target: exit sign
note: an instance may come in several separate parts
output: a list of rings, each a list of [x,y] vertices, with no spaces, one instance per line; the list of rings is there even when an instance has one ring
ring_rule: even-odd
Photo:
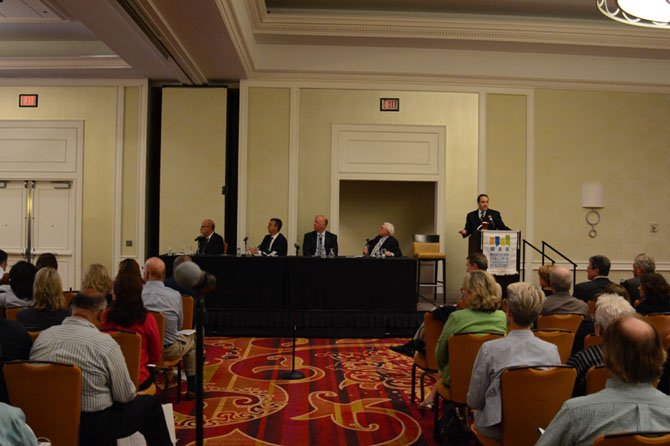
[[[19,97],[19,107],[38,107],[38,95],[36,94],[20,94]]]
[[[395,111],[395,112],[399,111],[399,98],[380,98],[380,111]]]

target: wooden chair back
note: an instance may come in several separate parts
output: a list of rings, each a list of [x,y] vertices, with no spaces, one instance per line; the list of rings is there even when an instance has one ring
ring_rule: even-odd
[[[63,293],[65,300],[65,308],[69,310],[71,302],[72,302],[77,293],[76,291],[68,291]]]
[[[28,332],[31,338],[33,343],[34,343],[38,336],[40,335],[41,331],[30,331]]]
[[[73,365],[54,363],[44,363],[27,361],[7,362],[3,369],[11,405],[21,408],[26,416],[26,421],[38,437],[46,437],[50,439],[53,445],[77,445],[79,441],[79,434],[82,378],[80,367]]]
[[[665,431],[661,432],[644,432],[618,433],[602,435],[596,438],[593,443],[593,446],[647,446],[651,445],[662,446],[670,446],[670,431]]]
[[[589,368],[586,375],[586,395],[596,393],[605,388],[606,382],[608,377],[606,369],[604,365],[600,365]]]
[[[6,308],[6,319],[8,320],[12,320],[16,321],[18,312],[22,311],[25,307],[8,307],[10,308]]]
[[[663,341],[670,333],[670,313],[654,313],[646,316],[648,321],[652,324]]]
[[[183,313],[183,324],[182,329],[193,329],[194,312],[194,308],[195,302],[193,297],[189,295],[182,295]]]
[[[426,312],[424,315],[424,331],[425,353],[424,357],[425,359],[425,367],[421,367],[430,370],[438,370],[437,359],[436,360],[435,350],[444,325],[444,321],[441,321],[434,318],[432,312]]]
[[[481,345],[485,342],[503,337],[503,335],[498,333],[457,333],[448,339],[450,378],[450,400],[458,404],[467,404],[467,394],[470,383],[473,365]]]
[[[129,374],[134,385],[138,388],[139,382],[141,363],[141,359],[142,339],[140,334],[131,331],[121,330],[104,330],[119,344],[127,366]]]
[[[502,443],[506,445],[513,445],[518,446],[533,445],[538,441],[537,427],[547,427],[565,401],[571,397],[576,377],[576,369],[565,366],[537,367],[514,367],[503,371],[501,378],[502,422]]]
[[[596,306],[597,300],[597,298],[593,298],[595,299],[592,299],[587,302],[589,309],[589,316],[592,317],[595,315]]]
[[[575,334],[572,332],[566,330],[556,329],[548,329],[546,330],[534,330],[535,336],[547,342],[553,343],[557,346],[559,355],[562,363],[565,364],[569,358],[571,353]]]
[[[584,339],[584,348],[588,348],[595,345],[599,345],[602,344],[602,340],[601,336],[593,334],[588,334]]]
[[[164,369],[170,369],[176,366],[177,370],[177,401],[181,402],[181,358],[170,360],[166,360],[163,356],[163,351],[165,332],[165,317],[163,313],[151,311],[155,318],[160,335],[161,355],[161,359],[155,363],[157,371]]]
[[[571,331],[572,333],[576,333],[580,325],[584,318],[583,314],[551,314],[549,315],[540,315],[537,320],[536,328],[541,330],[550,329],[559,329]]]

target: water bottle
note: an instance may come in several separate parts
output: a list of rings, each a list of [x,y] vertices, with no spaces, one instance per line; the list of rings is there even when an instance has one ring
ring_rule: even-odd
[[[236,256],[239,257],[243,256],[242,255],[242,252],[241,247],[237,247],[237,252]]]
[[[329,251],[328,256],[330,258],[334,258],[335,256],[333,248],[332,247]]]

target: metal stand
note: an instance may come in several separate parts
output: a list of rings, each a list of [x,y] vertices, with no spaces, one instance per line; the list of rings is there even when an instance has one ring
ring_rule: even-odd
[[[297,325],[295,322],[295,317],[292,313],[293,325],[293,337],[292,339],[293,343],[292,350],[292,370],[289,372],[285,372],[280,375],[280,378],[283,379],[290,380],[301,379],[305,377],[304,373],[295,370],[295,359],[296,337]]]
[[[204,391],[203,382],[204,360],[204,297],[205,293],[204,290],[200,290],[196,302],[196,322],[195,326],[196,332],[196,394],[195,407],[196,429],[196,446],[202,446],[204,443],[203,429],[204,425],[204,416],[203,412],[204,404]]]

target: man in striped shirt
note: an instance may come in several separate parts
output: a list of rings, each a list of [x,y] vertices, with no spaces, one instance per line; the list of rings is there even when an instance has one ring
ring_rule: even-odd
[[[54,326],[42,332],[33,345],[30,356],[31,360],[64,363],[78,365],[82,372],[81,416],[80,421],[80,445],[96,445],[108,443],[119,438],[127,437],[137,431],[141,432],[149,445],[172,445],[160,403],[157,397],[148,395],[136,395],[134,385],[131,380],[119,345],[108,335],[99,331],[95,324],[106,305],[105,296],[94,290],[88,289],[80,292],[73,300],[71,316],[66,318],[61,325]]]

